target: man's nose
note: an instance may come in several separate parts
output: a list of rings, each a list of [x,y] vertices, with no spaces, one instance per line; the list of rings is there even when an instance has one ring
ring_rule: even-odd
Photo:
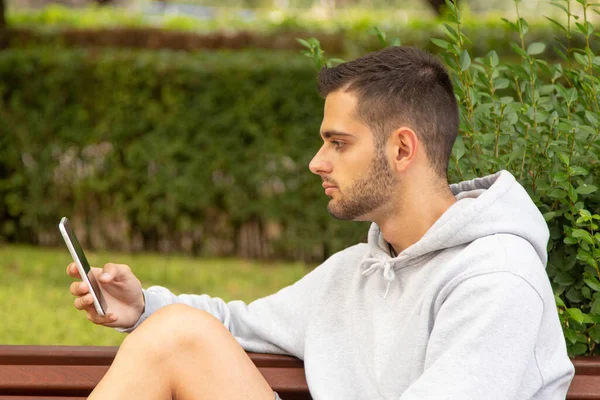
[[[313,158],[309,164],[309,168],[312,173],[319,175],[327,174],[331,172],[331,163],[326,160],[323,156],[323,148],[321,148]]]

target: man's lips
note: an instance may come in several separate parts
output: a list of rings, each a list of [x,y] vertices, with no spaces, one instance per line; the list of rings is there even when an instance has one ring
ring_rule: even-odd
[[[329,195],[337,188],[335,185],[328,183],[324,182],[322,185],[325,190],[325,194],[328,195]]]

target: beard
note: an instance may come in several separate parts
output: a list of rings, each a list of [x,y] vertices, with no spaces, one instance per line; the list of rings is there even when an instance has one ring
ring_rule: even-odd
[[[328,211],[334,218],[342,220],[358,220],[363,216],[377,209],[383,205],[389,200],[396,185],[397,181],[393,174],[386,158],[383,149],[379,149],[368,171],[357,179],[349,188],[340,193],[341,197],[337,201],[333,199],[328,203]]]

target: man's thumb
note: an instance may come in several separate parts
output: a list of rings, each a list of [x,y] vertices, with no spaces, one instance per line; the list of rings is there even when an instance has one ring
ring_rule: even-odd
[[[120,264],[109,263],[105,265],[99,278],[101,282],[106,283],[111,282],[114,278],[118,280],[120,275],[124,275],[129,271],[129,267],[125,265]]]
[[[99,279],[101,282],[106,283],[110,282],[112,277],[109,272],[104,272],[100,275]]]

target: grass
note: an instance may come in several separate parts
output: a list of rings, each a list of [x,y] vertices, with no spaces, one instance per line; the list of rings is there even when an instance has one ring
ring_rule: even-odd
[[[66,248],[53,249],[36,247],[7,245],[0,247],[0,315],[2,319],[0,326],[0,344],[55,345],[119,345],[126,336],[109,328],[94,325],[87,320],[84,313],[73,308],[74,297],[69,293],[69,286],[72,280],[65,272],[67,264],[72,261]],[[167,287],[176,294],[184,293],[207,294],[222,298],[226,301],[237,299],[248,302],[275,292],[299,279],[309,271],[309,267],[299,263],[271,263],[267,265],[238,259],[196,259],[187,257],[152,254],[142,254],[136,255],[105,252],[85,252],[92,266],[101,266],[108,262],[117,262],[129,265],[145,287],[159,285]]]

